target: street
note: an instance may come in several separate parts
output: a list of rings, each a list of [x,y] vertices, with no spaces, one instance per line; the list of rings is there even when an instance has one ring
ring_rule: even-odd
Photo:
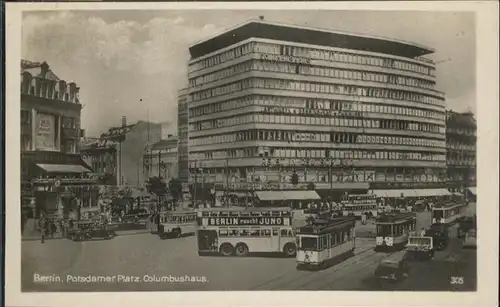
[[[22,243],[22,291],[154,291],[179,290],[378,290],[371,279],[378,262],[390,255],[385,253],[376,253],[373,249],[375,240],[371,238],[356,238],[356,255],[324,271],[314,272],[300,271],[296,270],[294,258],[268,257],[198,257],[195,237],[185,237],[168,240],[160,240],[157,236],[148,234],[119,236],[111,240],[76,242],[68,240],[49,240],[42,244],[38,241],[27,241]],[[446,290],[473,291],[476,286],[476,250],[463,250],[456,236],[456,229],[451,229],[452,240],[446,250],[438,252],[432,261],[412,264],[412,270],[409,278],[401,283],[389,285],[389,290],[430,290],[441,291]],[[72,278],[94,276],[109,277],[116,276],[116,280],[103,282],[67,282],[68,275]],[[424,212],[417,215],[417,229],[430,226],[430,212]],[[34,282],[35,276],[55,276],[52,281]],[[450,281],[452,277],[463,277],[463,283],[452,285]],[[161,276],[166,276],[168,280],[160,280]],[[179,279],[194,278],[190,281]]]

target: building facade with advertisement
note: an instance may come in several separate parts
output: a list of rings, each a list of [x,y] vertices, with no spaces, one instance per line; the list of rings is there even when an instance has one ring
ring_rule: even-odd
[[[446,140],[447,154],[446,152],[448,186],[451,190],[469,195],[475,197],[476,195],[476,137],[477,124],[472,112],[461,113],[452,111],[447,111],[446,116]]]
[[[64,216],[80,211],[76,208],[89,209],[97,206],[98,191],[95,185],[96,179],[88,175],[91,171],[81,158],[79,152],[80,148],[79,141],[84,134],[80,122],[80,117],[82,105],[79,99],[79,87],[73,82],[69,83],[57,77],[46,62],[39,63],[22,60],[21,65],[21,183],[23,214],[37,218],[42,214]]]
[[[179,141],[178,144],[178,178],[183,184],[187,184],[189,179],[189,165],[188,142],[188,116],[187,93],[188,95],[187,89],[180,89],[178,96],[178,118],[177,122],[178,126],[178,130],[177,132]]]
[[[178,177],[178,138],[172,135],[168,135],[167,138],[146,147],[143,156],[143,163],[145,178],[160,177],[164,179],[167,184],[172,179]]]
[[[134,124],[127,124],[127,119],[123,117],[121,126],[109,128],[107,132],[102,134],[95,142],[87,143],[85,147],[81,150],[82,156],[88,165],[92,166],[95,173],[101,179],[100,183],[104,185],[132,186],[141,187],[147,179],[147,175],[143,167],[143,160],[144,152],[148,144],[152,144],[158,142],[161,138],[162,131],[161,124],[141,121]]]
[[[279,24],[261,20],[248,22],[189,47],[191,59],[188,63],[189,93],[189,144],[190,180],[237,190],[305,188],[313,182],[318,190],[388,189],[443,187],[446,181],[445,114],[444,94],[435,89],[436,82],[435,63],[421,56],[433,53],[432,49],[408,42]],[[298,175],[298,184],[292,185],[289,180],[294,172]]]

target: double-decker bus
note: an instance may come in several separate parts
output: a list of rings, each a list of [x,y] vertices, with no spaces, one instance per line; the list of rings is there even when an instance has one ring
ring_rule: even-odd
[[[323,220],[312,220],[309,225],[301,227],[296,230],[297,242],[297,254],[296,258],[297,264],[297,269],[323,269],[348,258],[354,255],[355,243],[355,217],[340,217]]]
[[[165,212],[161,212],[152,216],[148,224],[148,227],[151,233],[156,234],[162,239],[169,238],[177,238],[183,235],[195,234],[197,227],[197,213],[194,211],[167,211]]]
[[[345,196],[341,202],[342,206],[342,211],[344,216],[350,216],[361,217],[361,215],[370,216],[377,216],[378,210],[376,195],[370,194],[350,194]]]
[[[376,225],[376,245],[375,250],[378,251],[403,249],[411,232],[415,231],[416,225],[416,213],[386,213],[378,216],[375,223]]]
[[[295,236],[292,226],[292,213],[290,208],[249,208],[234,207],[230,208],[207,208],[198,210],[198,222],[199,228],[197,232],[198,250],[198,255],[220,254],[224,256],[245,256],[251,253],[265,253],[267,252],[282,253],[286,256],[291,257],[295,256],[296,252]]]
[[[464,203],[446,203],[448,204],[437,205],[432,208],[432,224],[442,224],[449,225],[453,224],[457,222],[464,217],[467,205]]]

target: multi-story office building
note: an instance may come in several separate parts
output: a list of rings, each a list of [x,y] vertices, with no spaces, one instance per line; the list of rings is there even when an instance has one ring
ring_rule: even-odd
[[[449,110],[446,114],[446,143],[447,151],[446,155],[447,167],[448,185],[451,189],[475,195],[476,183],[476,133],[477,125],[473,113],[470,112],[460,113]]]
[[[79,149],[79,140],[84,134],[80,124],[80,118],[82,105],[79,99],[79,87],[74,82],[68,83],[61,79],[52,71],[46,62],[38,63],[22,60],[21,67],[21,184],[23,212],[30,216],[39,217],[41,213],[68,216],[72,213],[76,213],[76,208],[87,208],[97,206],[98,191],[95,186],[96,180],[85,174],[92,172],[80,158]]]
[[[186,88],[179,91],[178,98],[178,118],[177,122],[178,126],[178,136],[179,140],[178,145],[178,178],[183,184],[187,184],[189,179],[189,171],[188,138],[188,112],[187,97],[188,93]]]
[[[343,189],[424,188],[443,186],[446,179],[445,117],[444,94],[436,89],[435,63],[421,56],[433,53],[432,49],[417,44],[390,39],[278,24],[261,20],[248,22],[189,47],[191,58],[188,64],[189,92],[189,157],[192,182],[220,185],[236,190],[305,188],[313,182],[318,190]],[[294,173],[298,175],[298,184],[291,184],[290,179]]]
[[[163,178],[167,183],[172,179],[177,177],[178,173],[178,138],[172,135],[168,135],[167,138],[146,147],[143,156],[145,174],[145,178],[155,177],[155,176]]]
[[[147,146],[154,144],[160,140],[162,132],[161,124],[139,121],[134,124],[127,124],[127,119],[123,117],[121,126],[109,128],[107,132],[102,134],[96,142],[89,143],[81,150],[82,156],[88,165],[92,166],[93,170],[101,179],[101,184],[110,185],[116,185],[120,186],[124,185],[141,187],[148,178],[144,168],[143,161],[144,152]]]

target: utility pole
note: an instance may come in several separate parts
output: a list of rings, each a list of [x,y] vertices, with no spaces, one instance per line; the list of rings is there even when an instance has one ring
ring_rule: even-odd
[[[195,159],[194,164],[194,177],[193,194],[193,205],[194,207],[196,203],[197,193],[197,174],[198,170],[197,166],[197,162]]]
[[[162,165],[161,156],[161,151],[159,148],[158,153],[158,178],[162,177],[161,176],[161,169]]]

